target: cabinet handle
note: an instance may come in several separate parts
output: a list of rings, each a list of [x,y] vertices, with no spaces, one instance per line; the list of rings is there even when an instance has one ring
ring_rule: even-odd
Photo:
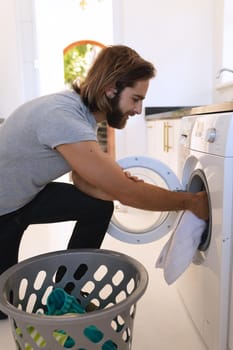
[[[170,128],[173,126],[168,123],[170,122],[164,122],[163,135],[164,136],[163,139],[163,151],[165,152],[169,152],[169,148],[170,150],[171,148],[173,147],[169,145],[169,128]]]
[[[167,124],[165,121],[163,124],[163,151],[166,152],[167,152]]]

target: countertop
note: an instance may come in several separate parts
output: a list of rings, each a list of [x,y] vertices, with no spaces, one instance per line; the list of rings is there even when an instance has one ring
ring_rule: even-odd
[[[187,116],[205,114],[209,114],[233,111],[233,102],[229,101],[231,102],[227,102],[216,104],[205,105],[199,106],[191,106],[183,107],[185,106],[163,107],[146,107],[145,110],[145,119],[147,120],[162,119],[178,119]]]

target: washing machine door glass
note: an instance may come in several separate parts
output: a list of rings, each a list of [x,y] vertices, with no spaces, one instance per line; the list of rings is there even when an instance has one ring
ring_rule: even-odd
[[[130,243],[140,244],[143,243],[148,243],[159,239],[171,230],[179,212],[157,212],[138,209],[123,205],[119,202],[115,200],[114,207],[114,213],[108,229],[108,233],[119,240]],[[183,190],[183,188],[174,172],[166,165],[158,160],[147,157],[128,157],[118,161],[119,165],[124,169],[130,172],[130,174],[142,179],[148,183],[174,191]]]

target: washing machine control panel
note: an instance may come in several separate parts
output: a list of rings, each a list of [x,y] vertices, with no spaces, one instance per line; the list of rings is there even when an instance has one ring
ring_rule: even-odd
[[[196,117],[190,138],[190,149],[216,155],[228,157],[233,157],[233,137],[232,139],[233,131],[233,112],[227,112],[225,113],[220,113],[201,115]]]

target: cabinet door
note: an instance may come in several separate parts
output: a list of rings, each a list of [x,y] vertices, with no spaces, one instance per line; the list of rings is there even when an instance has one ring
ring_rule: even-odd
[[[159,120],[147,121],[147,150],[149,156],[154,157],[160,160],[166,164],[177,174],[178,168],[178,152],[180,133],[180,119],[157,119]]]
[[[163,154],[162,155],[163,145],[163,121],[161,120],[152,120],[147,122],[147,154],[151,157],[153,157],[157,159],[162,160]]]

